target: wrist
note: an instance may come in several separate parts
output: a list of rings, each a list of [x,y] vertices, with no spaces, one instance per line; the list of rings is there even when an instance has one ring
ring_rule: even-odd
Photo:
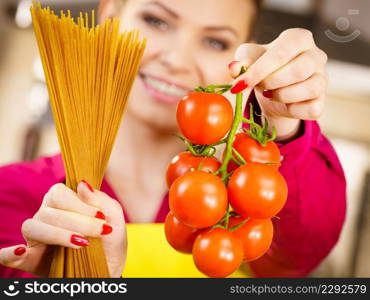
[[[111,276],[111,278],[121,278],[122,276],[122,274],[124,267],[125,266],[121,265],[114,268],[111,268],[110,274]]]

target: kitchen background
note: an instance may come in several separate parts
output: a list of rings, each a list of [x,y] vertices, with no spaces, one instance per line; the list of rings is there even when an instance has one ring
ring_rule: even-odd
[[[347,194],[348,208],[345,226],[338,244],[328,257],[310,276],[315,277],[370,277],[370,110],[370,1],[358,0],[347,1],[343,0],[264,0],[264,9],[256,39],[261,42],[269,42],[283,30],[290,27],[304,27],[312,30],[318,45],[329,54],[328,71],[330,78],[326,111],[319,121],[324,132],[331,140],[342,162],[347,178]],[[58,145],[48,104],[48,98],[31,24],[29,12],[30,0],[0,0],[0,165],[23,160],[30,160],[41,155],[50,155],[58,152]],[[99,0],[44,0],[43,3],[51,6],[56,10],[69,8],[73,11],[96,9]]]

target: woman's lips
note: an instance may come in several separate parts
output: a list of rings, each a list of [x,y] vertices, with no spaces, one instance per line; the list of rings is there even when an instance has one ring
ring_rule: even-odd
[[[142,79],[143,85],[145,89],[151,97],[160,102],[173,104],[178,102],[182,98],[189,93],[190,89],[187,89],[178,85],[179,84],[172,83],[167,80],[156,77],[149,75],[140,74],[140,78]]]

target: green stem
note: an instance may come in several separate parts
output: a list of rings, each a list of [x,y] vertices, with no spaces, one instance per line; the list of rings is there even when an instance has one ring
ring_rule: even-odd
[[[252,124],[256,124],[254,122],[244,117],[242,119],[243,122],[251,125]]]
[[[243,164],[233,156],[232,155],[231,160],[238,166],[242,166]]]
[[[213,144],[211,144],[208,146],[212,147],[222,144],[226,143],[227,142],[227,138],[223,139]]]
[[[276,129],[273,125],[271,132],[271,134],[268,133],[269,127],[268,119],[265,117],[263,117],[263,126],[262,126],[258,124],[254,121],[253,112],[253,106],[251,103],[250,108],[250,118],[248,119],[243,117],[242,122],[250,125],[250,129],[243,129],[249,136],[257,141],[264,147],[265,147],[268,142],[271,142],[275,140],[276,136]]]
[[[227,206],[227,207],[225,219],[225,229],[228,229],[229,224],[230,210],[230,205]]]
[[[248,222],[250,218],[247,218],[238,224],[230,228],[229,230],[232,231],[236,230],[243,226],[246,222]]]
[[[232,86],[233,85],[225,84],[223,85],[210,85],[206,87],[203,87],[199,86],[195,88],[195,91],[199,92],[214,93],[222,94],[228,91],[229,91]]]
[[[198,155],[191,144],[192,143],[190,143],[186,140],[184,140],[185,144],[186,145],[188,150],[189,150],[192,155],[196,156]]]
[[[232,150],[234,154],[235,154],[237,158],[242,164],[246,164],[247,163],[240,153],[234,148]]]
[[[227,178],[227,166],[230,160],[231,160],[232,154],[234,137],[240,124],[242,120],[243,114],[242,110],[243,106],[243,94],[239,92],[236,96],[236,102],[234,119],[230,130],[226,140],[227,140],[226,150],[223,162],[220,168],[216,173],[216,174],[220,174],[221,173],[223,179],[226,180]]]

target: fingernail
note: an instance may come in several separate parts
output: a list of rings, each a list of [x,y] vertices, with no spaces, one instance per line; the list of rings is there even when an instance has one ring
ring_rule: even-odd
[[[18,256],[20,256],[26,252],[26,248],[22,246],[19,246],[21,247],[17,247],[14,251],[14,254]]]
[[[103,224],[102,232],[101,233],[102,235],[106,235],[112,232],[112,230],[113,230],[111,226],[107,224]]]
[[[91,186],[86,180],[82,180],[82,181],[88,188],[91,192],[94,192],[94,190]]]
[[[97,211],[95,217],[96,218],[104,220],[106,219],[106,217],[103,212],[99,211]]]
[[[83,236],[79,236],[79,235],[74,234],[72,235],[71,236],[71,240],[70,238],[71,243],[72,243],[79,246],[87,246],[89,243],[88,239],[84,238]]]
[[[240,61],[231,61],[233,62],[229,63],[228,68],[231,69],[235,64],[239,62]]]
[[[273,98],[273,91],[271,90],[264,90],[262,93],[264,97],[272,99],[270,98]]]
[[[248,84],[244,81],[246,80],[241,80],[235,84],[231,89],[230,91],[232,94],[236,94],[239,93],[248,87]]]
[[[233,78],[237,78],[238,77],[242,74],[244,69],[242,63],[239,61],[233,61],[228,65],[230,73],[230,74]]]

